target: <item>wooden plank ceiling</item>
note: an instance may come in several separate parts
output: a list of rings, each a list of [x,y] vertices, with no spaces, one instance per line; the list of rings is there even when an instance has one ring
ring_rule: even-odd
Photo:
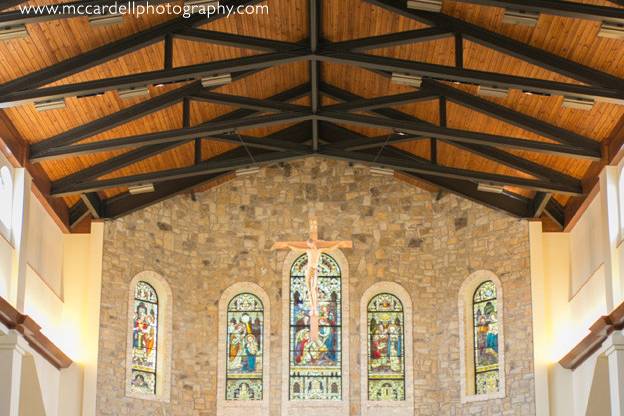
[[[524,217],[537,216],[564,227],[595,181],[600,168],[612,158],[624,134],[624,40],[600,37],[601,18],[564,17],[543,10],[535,26],[503,23],[504,1],[444,1],[440,14],[409,10],[405,1],[375,0],[222,0],[228,4],[268,4],[270,14],[186,19],[169,15],[125,16],[122,24],[91,26],[85,16],[26,22],[28,37],[0,41],[0,105],[18,137],[30,151],[31,167],[41,166],[49,198],[61,198],[69,210],[63,220],[70,227],[89,217],[115,217],[211,180],[220,180],[237,168],[299,157],[312,153],[395,168],[396,172]],[[164,86],[148,77],[149,97],[120,99],[114,82],[86,95],[77,86],[137,74],[197,66],[226,60],[232,63],[234,82],[215,88],[202,90],[197,73]],[[78,154],[59,152],[58,138],[74,136],[59,147],[97,143],[195,126],[220,118],[236,122],[290,112],[295,116],[264,126],[244,124],[220,133],[156,145],[92,148]],[[379,108],[333,109],[329,106],[346,101],[415,92],[415,88],[392,83],[389,76],[394,71],[423,76],[422,92],[432,91],[427,99],[391,102]],[[144,179],[157,185],[154,194],[129,195],[126,177],[196,167],[192,174],[172,175],[168,181]],[[413,39],[396,44],[365,50],[331,43],[410,32],[417,31]],[[279,110],[241,111],[237,100],[199,99],[202,93],[254,98],[254,105],[279,102],[300,105]],[[597,97],[591,110],[564,108],[562,90],[575,90]],[[65,108],[39,112],[33,103],[51,98],[40,91],[64,86]],[[499,85],[525,79],[529,87],[513,86],[505,98],[479,97],[477,84]],[[176,94],[186,87],[184,94],[139,117],[121,117],[160,97]],[[288,60],[240,69],[243,60],[281,52]],[[617,13],[624,10],[618,1],[586,0],[578,3],[600,7],[595,10]],[[94,175],[85,170],[125,156],[138,156]],[[277,151],[254,146],[242,150],[240,142],[276,139]],[[476,183],[503,183],[504,195],[477,191]],[[281,41],[274,47],[281,50],[235,47],[264,40]],[[367,139],[388,145],[352,149],[342,143]],[[525,139],[529,145],[490,145],[498,137]],[[101,119],[108,125],[82,134],[79,129]],[[482,36],[493,36],[513,42],[511,47],[492,44]],[[138,39],[132,48],[117,50],[115,44],[130,38]],[[17,6],[0,11],[0,25],[17,10]],[[501,74],[512,78],[473,81],[485,74]],[[150,41],[138,42],[150,30],[161,32]],[[210,165],[218,155],[231,169]],[[240,35],[239,42],[217,36],[222,33]],[[442,126],[458,137],[448,139],[448,131],[426,130]],[[438,27],[440,34],[418,39]],[[22,78],[39,70],[43,75],[28,79]],[[172,53],[169,65],[166,61],[169,40]],[[355,62],[373,56],[373,64]],[[542,87],[552,92],[547,95],[535,93]],[[470,133],[484,133],[475,143]],[[55,2],[33,1],[24,4],[50,4]],[[58,63],[68,63],[57,75]],[[296,147],[278,148],[285,141]],[[301,87],[291,94],[277,95]]]

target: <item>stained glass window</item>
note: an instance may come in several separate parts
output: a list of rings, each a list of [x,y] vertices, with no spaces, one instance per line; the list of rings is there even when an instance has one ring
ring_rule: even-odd
[[[342,400],[342,385],[341,370],[342,366],[341,343],[342,312],[341,307],[342,294],[341,289],[341,272],[338,264],[330,255],[322,254],[318,268],[317,282],[318,334],[311,334],[311,306],[306,282],[307,254],[303,254],[292,264],[290,276],[290,325],[289,344],[290,348],[289,365],[289,400]]]
[[[372,401],[405,401],[405,378],[404,323],[403,306],[400,300],[392,294],[383,293],[372,298],[368,305],[367,311],[368,333],[368,399]]]
[[[475,291],[473,299],[474,341],[475,383],[476,394],[486,394],[499,392],[498,326],[497,301],[496,287],[493,281],[489,280],[482,283]]]
[[[227,314],[226,400],[236,400],[243,401],[263,399],[263,342],[264,310],[262,302],[254,294],[244,293],[236,296],[229,302]]]
[[[158,309],[158,298],[156,292],[152,286],[143,281],[139,281],[135,287],[134,304],[133,332],[132,345],[131,391],[143,394],[156,394],[157,370]]]

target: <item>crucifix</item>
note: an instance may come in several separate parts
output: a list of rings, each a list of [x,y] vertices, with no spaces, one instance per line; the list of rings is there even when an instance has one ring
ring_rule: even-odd
[[[318,269],[322,253],[327,253],[338,248],[352,248],[352,241],[327,241],[318,239],[318,222],[312,215],[310,218],[310,235],[307,241],[296,241],[277,242],[272,246],[272,250],[289,249],[298,252],[305,252],[307,255],[307,262],[305,274],[305,282],[308,293],[308,298],[310,305],[310,337],[313,342],[318,339],[318,320],[319,316],[318,303],[318,289],[317,285]]]

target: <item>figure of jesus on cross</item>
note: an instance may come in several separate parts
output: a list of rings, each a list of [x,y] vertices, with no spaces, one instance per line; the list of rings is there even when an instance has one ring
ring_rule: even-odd
[[[307,255],[307,264],[305,274],[305,280],[310,308],[310,337],[313,342],[317,341],[319,332],[318,325],[319,312],[318,303],[318,288],[317,284],[318,272],[318,268],[321,258],[321,253],[327,253],[338,248],[352,248],[352,241],[326,241],[318,239],[318,222],[312,215],[310,218],[310,238],[306,241],[296,241],[277,242],[272,246],[272,250],[289,249],[298,252],[305,252]]]

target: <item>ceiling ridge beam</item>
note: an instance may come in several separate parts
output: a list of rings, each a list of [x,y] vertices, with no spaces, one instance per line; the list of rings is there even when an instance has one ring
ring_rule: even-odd
[[[260,127],[283,123],[296,122],[311,120],[312,116],[308,113],[289,112],[265,116],[253,117],[237,120],[210,122],[190,128],[182,128],[120,138],[104,140],[95,142],[56,147],[32,156],[30,160],[39,161],[76,155],[116,150],[128,147],[133,147],[184,140],[190,140],[198,137],[224,134],[240,129]]]
[[[405,3],[392,0],[364,0],[370,3],[406,17],[431,25],[462,33],[464,39],[472,41],[523,60],[549,70],[578,80],[585,83],[601,85],[606,87],[616,85],[620,91],[624,91],[624,80],[607,73],[579,63],[530,45],[451,16],[440,13],[434,13],[408,9]]]
[[[466,107],[505,122],[555,141],[573,146],[590,150],[600,159],[602,151],[600,143],[589,138],[563,128],[556,126],[544,121],[468,93],[436,81],[428,80],[424,84],[431,86],[439,93],[444,96],[449,100]]]
[[[579,3],[561,0],[554,1],[548,0],[533,0],[529,1],[521,0],[457,0],[463,2],[486,6],[492,6],[501,8],[553,15],[587,20],[606,21],[622,24],[624,21],[624,9],[620,8]]]
[[[282,52],[301,49],[305,46],[302,44],[257,37],[241,35],[204,29],[188,28],[172,32],[174,37],[185,40],[205,42],[215,44],[239,48],[250,49],[265,52]]]
[[[173,68],[146,72],[103,79],[36,89],[31,89],[8,93],[0,95],[0,108],[7,108],[25,103],[96,94],[113,90],[143,86],[162,83],[180,82],[198,79],[202,77],[224,73],[234,73],[271,67],[303,60],[312,59],[303,52],[296,52],[292,51],[257,55]]]
[[[342,50],[356,52],[361,52],[369,50],[416,43],[436,40],[453,36],[453,33],[449,30],[436,27],[426,28],[392,33],[384,35],[367,37],[336,42],[331,43],[327,41],[323,46],[324,49],[337,50]]]
[[[181,141],[141,147],[104,161],[92,166],[68,175],[53,182],[52,187],[60,187],[64,185],[82,180],[87,180],[99,177],[157,154],[163,152],[187,142],[187,140],[181,140]],[[309,85],[305,83],[298,86],[269,97],[270,99],[287,101],[299,98],[309,91]],[[222,121],[233,120],[257,113],[256,111],[245,109],[238,109],[215,118],[210,121]],[[269,134],[268,139],[274,136]]]
[[[516,76],[499,73],[476,70],[433,64],[425,62],[400,59],[381,56],[339,51],[326,51],[321,52],[316,58],[321,61],[333,63],[348,64],[375,70],[404,73],[420,76],[424,78],[438,80],[446,80],[465,83],[510,88],[537,93],[552,95],[570,96],[619,104],[624,104],[624,90],[615,89],[613,85],[609,87],[565,83],[534,78]]]

